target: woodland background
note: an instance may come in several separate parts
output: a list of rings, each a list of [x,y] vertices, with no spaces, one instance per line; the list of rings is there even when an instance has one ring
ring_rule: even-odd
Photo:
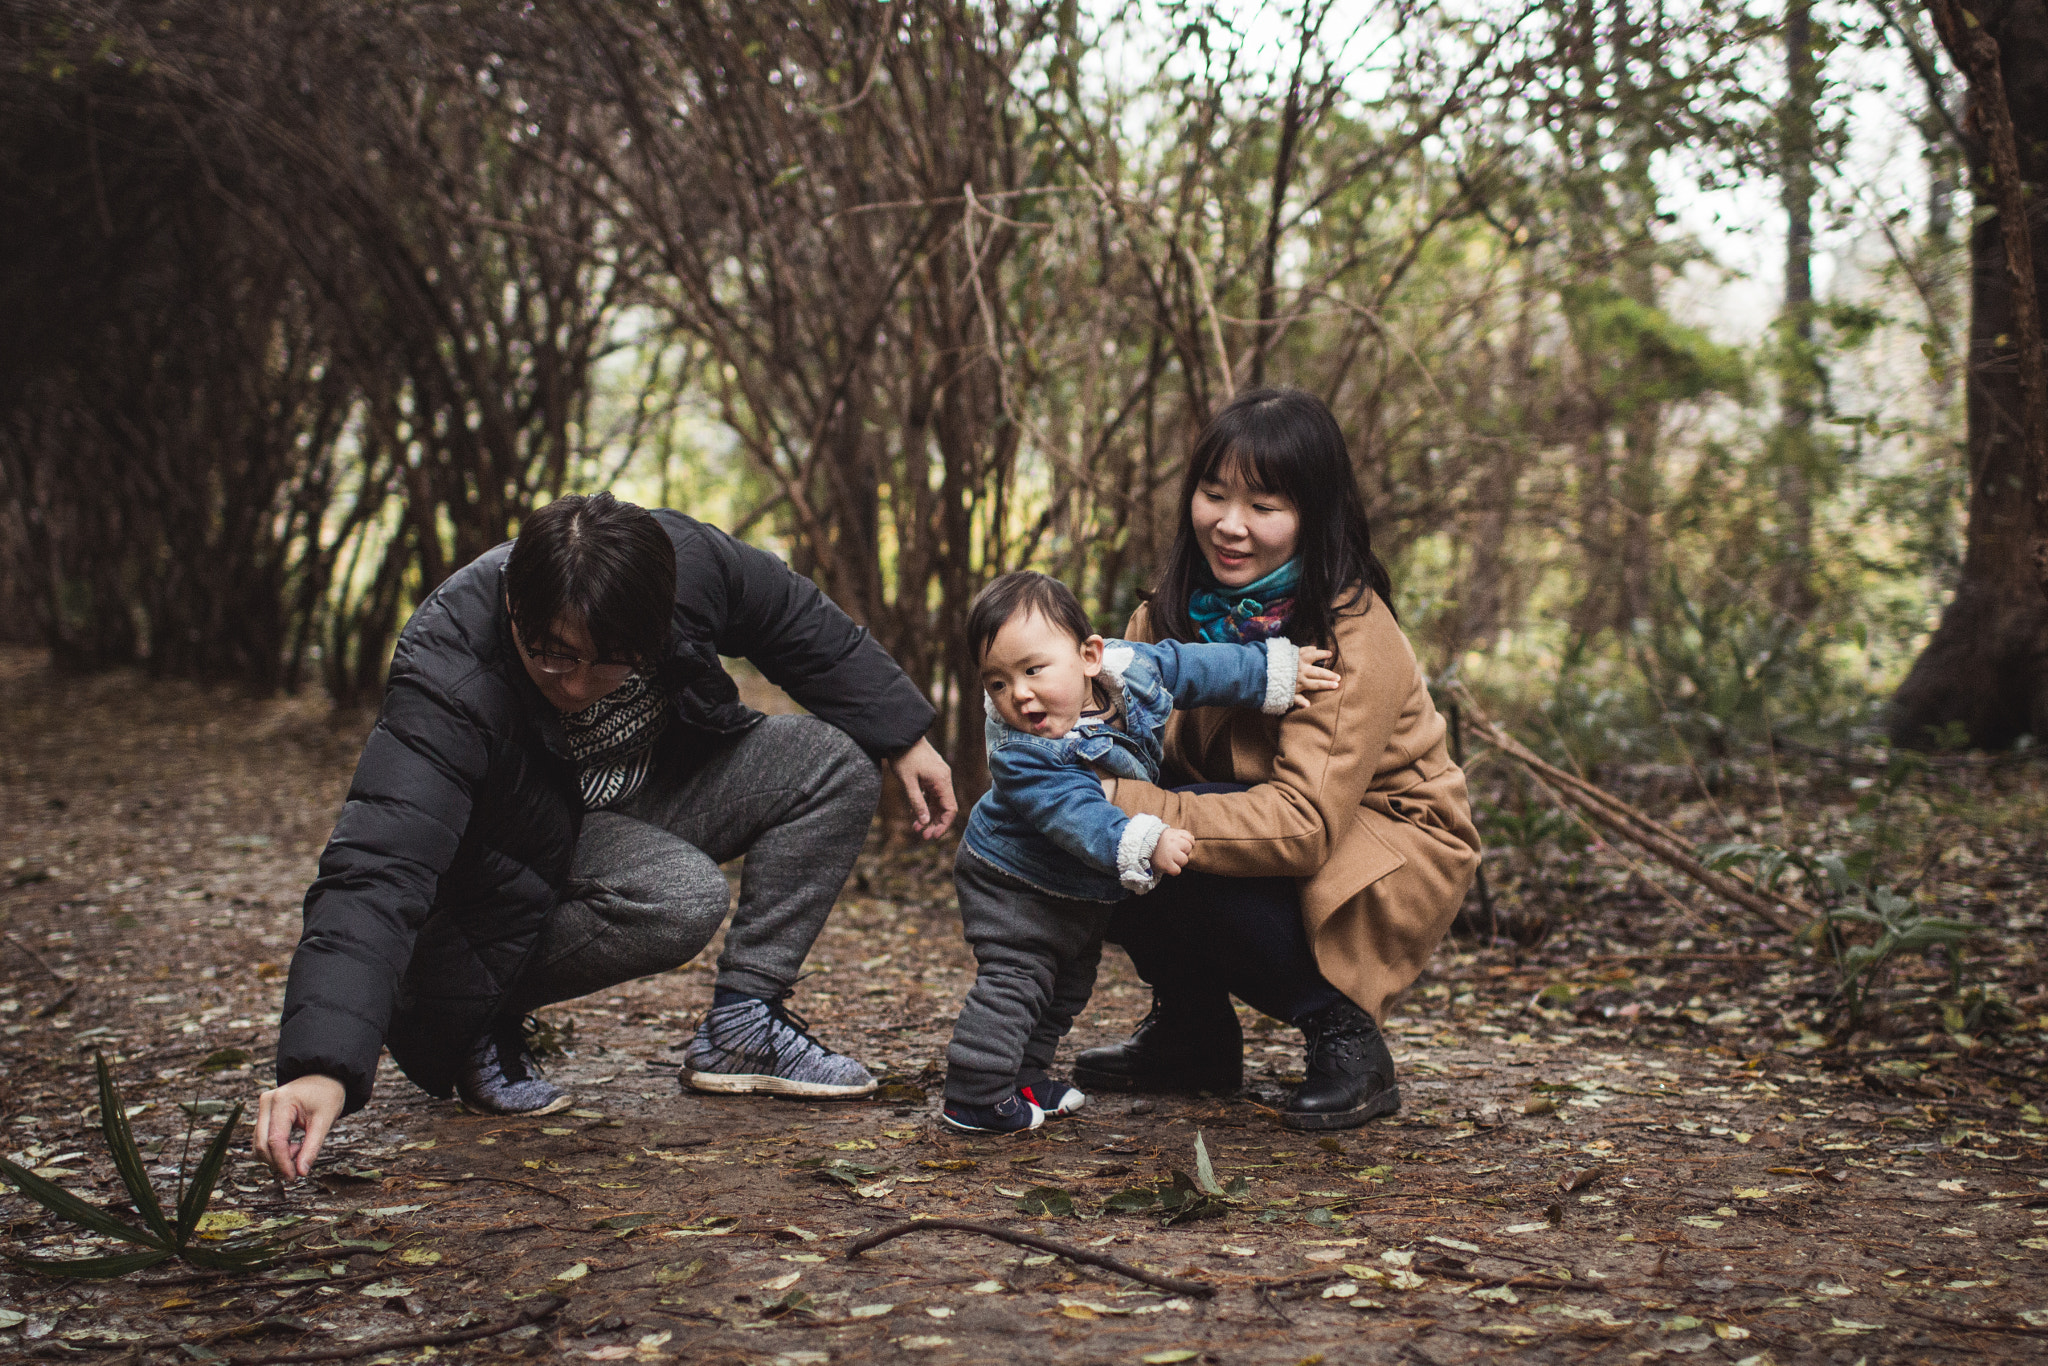
[[[1347,429],[1404,621],[1433,680],[1467,679],[1544,745],[1586,766],[1688,750],[1709,765],[1772,742],[2007,747],[2044,732],[2044,604],[2028,551],[2047,428],[2036,309],[2018,309],[1995,160],[2028,242],[2048,125],[2048,6],[2039,1],[1421,0],[1301,4],[566,0],[547,5],[389,0],[4,0],[0,42],[0,627],[72,671],[141,664],[152,674],[374,701],[394,636],[419,597],[557,493],[601,487],[694,512],[778,550],[875,632],[942,708],[942,737],[968,796],[981,785],[980,702],[958,628],[980,583],[1027,564],[1074,583],[1105,629],[1123,622],[1171,533],[1181,458],[1211,410],[1247,385],[1296,384],[1326,397]]]
[[[1665,1354],[1751,1366],[2012,1359],[2048,1332],[2048,969],[2041,960],[2048,782],[2031,737],[2048,736],[2048,401],[2034,260],[2048,170],[2048,0],[1392,0],[1384,5],[631,0],[0,0],[0,1124],[13,1162],[112,1212],[134,1196],[94,1130],[88,1059],[105,1054],[159,1186],[192,1177],[192,1126],[263,1086],[298,908],[411,606],[551,496],[600,487],[696,513],[780,552],[874,631],[933,698],[964,798],[981,786],[980,690],[959,651],[966,603],[990,575],[1031,564],[1074,583],[1105,630],[1122,624],[1173,528],[1181,461],[1206,415],[1247,385],[1297,384],[1327,398],[1349,436],[1404,625],[1461,727],[1488,856],[1457,933],[1384,1026],[1400,1057],[1404,1113],[1312,1144],[1273,1126],[1302,1057],[1293,1031],[1246,1009],[1249,1090],[1237,1098],[1114,1097],[1024,1138],[949,1139],[933,1118],[946,1038],[971,975],[941,850],[870,845],[810,961],[804,1016],[884,1079],[875,1105],[678,1095],[674,1061],[709,993],[709,959],[548,1011],[535,1040],[578,1107],[537,1127],[435,1104],[391,1075],[290,1191],[231,1161],[200,1237],[279,1243],[272,1274],[193,1271],[84,1286],[36,1271],[0,1271],[0,1340],[18,1357],[341,1359],[732,1361],[1168,1362],[1635,1363]],[[1021,1223],[1215,1290],[1171,1302],[1097,1266],[933,1231],[850,1258],[879,1222],[933,1216]],[[4,1192],[0,1234],[45,1257],[126,1252]],[[1070,1048],[1123,1038],[1150,995],[1115,954]],[[1224,1196],[1168,1207],[1213,1157]]]

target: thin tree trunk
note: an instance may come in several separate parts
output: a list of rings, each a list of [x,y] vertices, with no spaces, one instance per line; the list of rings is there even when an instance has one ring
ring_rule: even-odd
[[[1778,610],[1803,619],[1812,609],[1813,476],[1815,464],[1813,429],[1819,381],[1814,349],[1812,269],[1812,200],[1814,192],[1815,107],[1818,97],[1818,75],[1813,48],[1810,0],[1788,0],[1784,24],[1787,88],[1780,110],[1781,202],[1786,214],[1787,237],[1783,311],[1780,322],[1780,417],[1776,454],[1781,543],[1773,600]]]

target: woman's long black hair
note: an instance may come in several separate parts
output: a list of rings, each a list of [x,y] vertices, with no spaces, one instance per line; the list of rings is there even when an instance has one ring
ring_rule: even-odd
[[[1212,581],[1192,527],[1191,507],[1199,486],[1233,467],[1251,488],[1286,496],[1300,517],[1297,550],[1302,575],[1286,634],[1296,645],[1331,645],[1337,615],[1370,607],[1362,589],[1370,588],[1393,613],[1390,576],[1372,548],[1363,502],[1343,433],[1328,407],[1314,395],[1295,389],[1262,388],[1242,393],[1215,415],[1196,441],[1182,481],[1176,536],[1149,606],[1157,638],[1193,641],[1199,638],[1187,611],[1191,592]]]

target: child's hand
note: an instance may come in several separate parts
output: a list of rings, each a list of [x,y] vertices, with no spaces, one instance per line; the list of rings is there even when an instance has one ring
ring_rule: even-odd
[[[1150,861],[1154,871],[1163,876],[1178,875],[1185,867],[1193,851],[1194,837],[1186,830],[1169,827],[1161,833],[1150,857]]]
[[[1310,705],[1309,693],[1337,689],[1341,682],[1340,674],[1319,666],[1319,662],[1332,657],[1333,651],[1314,647],[1303,647],[1299,652],[1299,657],[1294,706],[1299,709]]]

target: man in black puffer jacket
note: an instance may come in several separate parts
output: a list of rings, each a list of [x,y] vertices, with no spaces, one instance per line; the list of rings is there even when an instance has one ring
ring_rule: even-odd
[[[529,518],[519,537],[455,573],[423,602],[398,640],[385,700],[307,900],[281,1018],[276,1088],[260,1098],[254,1151],[284,1177],[306,1174],[332,1122],[368,1101],[382,1047],[422,1089],[489,1113],[546,1113],[570,1102],[534,1070],[518,1032],[525,1011],[681,965],[701,950],[724,920],[730,895],[719,862],[747,855],[710,1011],[685,1054],[685,1084],[710,1092],[857,1097],[875,1086],[861,1065],[820,1045],[781,1005],[851,868],[879,798],[878,759],[903,783],[925,838],[943,835],[956,812],[949,771],[924,737],[934,711],[871,636],[778,559],[675,512],[644,510],[602,495],[561,498]],[[812,713],[766,718],[743,705],[718,656],[744,656]]]

